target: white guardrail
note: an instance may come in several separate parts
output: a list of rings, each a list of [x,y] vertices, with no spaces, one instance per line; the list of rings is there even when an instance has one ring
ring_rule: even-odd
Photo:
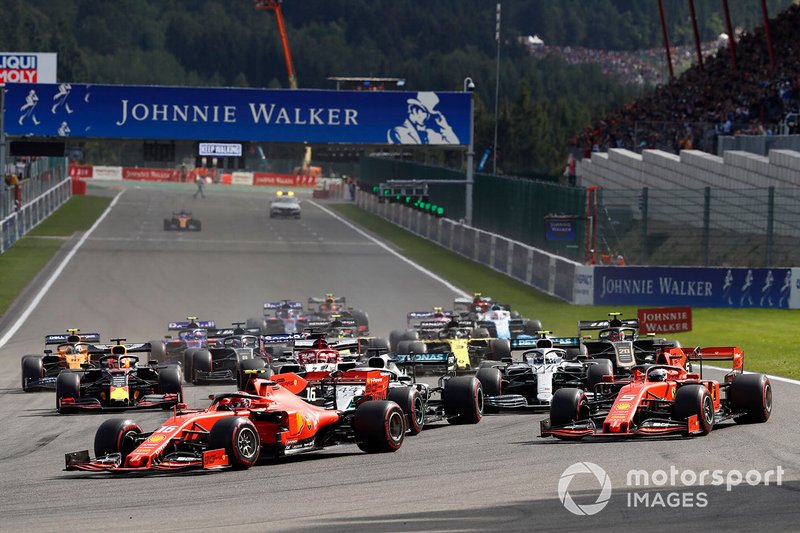
[[[477,229],[446,218],[439,218],[397,203],[381,203],[377,196],[359,190],[356,195],[356,205],[439,245],[565,301],[577,304],[593,304],[593,267],[581,264],[496,234]]]
[[[0,221],[0,253],[2,253],[47,217],[71,197],[71,179],[68,177],[23,205],[17,210]]]

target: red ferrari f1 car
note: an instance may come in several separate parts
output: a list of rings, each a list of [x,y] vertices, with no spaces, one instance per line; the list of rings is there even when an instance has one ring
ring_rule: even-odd
[[[349,382],[356,381],[366,384],[361,397],[356,399],[354,409],[330,410],[314,406],[295,395],[307,385],[302,378],[292,373],[275,375],[270,379],[251,379],[245,391],[219,394],[211,397],[213,403],[205,410],[180,410],[156,430],[146,433],[130,419],[111,419],[101,424],[95,436],[94,445],[95,459],[90,458],[88,450],[66,454],[66,470],[118,472],[165,471],[190,469],[249,468],[261,457],[277,457],[329,447],[338,444],[354,442],[364,451],[371,453],[396,451],[402,445],[406,428],[403,412],[397,404],[386,400],[388,378],[376,371],[347,373],[339,379]]]
[[[743,355],[738,346],[690,349],[672,348],[659,355],[659,360],[668,364],[640,365],[631,368],[630,374],[619,377],[608,375],[588,393],[578,388],[563,388],[556,391],[551,402],[549,419],[541,422],[541,437],[554,436],[561,439],[578,439],[589,436],[629,437],[639,435],[660,435],[673,433],[706,435],[719,423],[732,419],[738,422],[767,422],[772,411],[772,387],[767,375],[743,373]],[[725,377],[723,383],[702,377],[702,365],[699,373],[691,372],[691,362],[704,360],[733,360],[733,369]]]

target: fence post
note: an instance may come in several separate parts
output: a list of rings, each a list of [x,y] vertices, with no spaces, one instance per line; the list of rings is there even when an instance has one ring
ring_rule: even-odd
[[[711,191],[710,187],[704,187],[704,202],[703,225],[703,233],[702,244],[703,250],[704,266],[709,266],[709,250],[710,242],[709,244],[710,210],[710,203]]]
[[[766,262],[765,266],[768,267],[772,266],[773,243],[774,243],[773,233],[774,227],[774,203],[775,187],[771,185],[768,189],[768,202],[767,225],[766,248]]]
[[[640,205],[642,218],[641,227],[640,263],[642,265],[647,264],[648,248],[647,244],[648,226],[648,220],[649,212],[648,214],[649,188],[643,186],[641,194],[641,200]]]

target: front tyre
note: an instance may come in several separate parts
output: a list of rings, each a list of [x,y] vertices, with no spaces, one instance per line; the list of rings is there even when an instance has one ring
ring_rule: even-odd
[[[76,372],[72,372],[68,370],[64,370],[57,376],[56,387],[56,408],[59,413],[64,413],[70,410],[68,406],[62,405],[62,400],[66,398],[74,398],[76,399],[80,397],[80,374]]]
[[[94,451],[96,457],[101,457],[118,452],[121,456],[121,465],[124,465],[125,459],[137,446],[136,437],[142,433],[142,428],[133,421],[129,419],[123,419],[113,418],[105,421],[101,424],[96,433],[94,441]]]
[[[224,449],[231,466],[235,469],[248,469],[257,461],[260,451],[260,437],[255,427],[251,421],[242,417],[224,417],[214,424],[209,433],[207,450]]]
[[[674,411],[674,415],[675,419],[682,422],[687,420],[690,417],[696,415],[699,423],[701,435],[706,435],[714,428],[714,418],[715,414],[713,401],[706,387],[698,384],[690,384],[679,388],[676,393]]]
[[[32,380],[40,380],[44,375],[43,364],[42,357],[37,355],[27,355],[22,357],[21,364],[22,386],[23,391],[30,392],[38,389],[38,387],[29,387],[28,382]]]

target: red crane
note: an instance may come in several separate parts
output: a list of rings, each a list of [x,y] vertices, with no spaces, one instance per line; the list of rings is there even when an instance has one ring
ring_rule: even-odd
[[[272,11],[275,13],[284,54],[287,70],[290,87],[294,89],[298,88],[297,82],[292,63],[288,40],[286,33],[281,7],[282,0],[255,0],[255,5],[256,9],[264,9]]]

